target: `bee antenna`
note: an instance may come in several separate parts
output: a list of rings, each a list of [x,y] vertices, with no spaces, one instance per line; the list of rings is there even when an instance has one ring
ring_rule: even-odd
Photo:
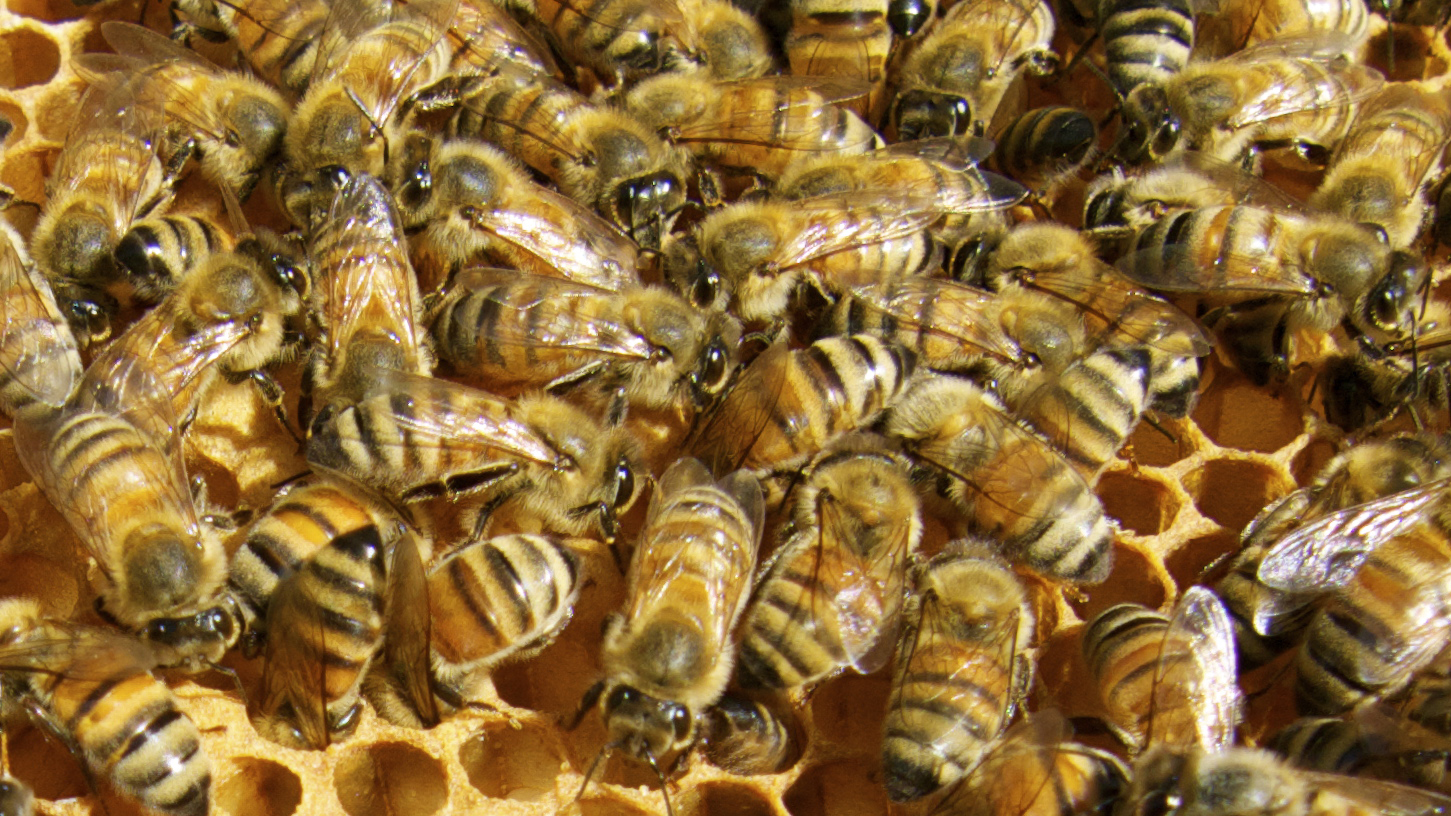
[[[620,746],[617,742],[610,742],[603,746],[592,761],[585,774],[580,787],[573,801],[577,803],[581,800],[587,788],[589,782],[603,759],[604,759],[616,748]]]

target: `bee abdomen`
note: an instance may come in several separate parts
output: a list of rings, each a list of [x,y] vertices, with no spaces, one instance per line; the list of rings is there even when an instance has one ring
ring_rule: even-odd
[[[821,584],[817,578],[787,570],[773,573],[752,603],[740,640],[737,671],[742,685],[751,688],[798,688],[821,679],[846,664],[847,657],[838,633],[824,620],[811,620],[815,625],[809,628],[805,624],[811,616],[812,595],[826,599],[835,596],[838,588]],[[813,541],[804,541],[804,546],[815,546]]]
[[[1104,42],[1110,80],[1119,94],[1125,96],[1137,86],[1148,83],[1162,83],[1184,69],[1194,44],[1194,13],[1187,0],[1119,0],[1105,4],[1101,12],[1104,16],[1101,32]]]
[[[1200,362],[1198,358],[1174,354],[1150,347],[1150,378],[1151,408],[1172,417],[1181,418],[1188,416],[1196,404],[1200,379]]]

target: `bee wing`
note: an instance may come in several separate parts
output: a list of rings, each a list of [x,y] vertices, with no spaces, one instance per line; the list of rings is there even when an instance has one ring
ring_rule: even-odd
[[[517,23],[500,7],[493,2],[462,1],[458,4],[448,32],[455,56],[453,61],[456,67],[461,59],[468,65],[470,71],[487,74],[501,65],[507,65],[519,70],[555,77],[560,75],[559,69],[546,46]]]
[[[284,710],[292,717],[305,743],[318,751],[326,748],[330,740],[327,711],[326,667],[321,650],[325,643],[325,629],[322,620],[304,591],[304,585],[295,572],[277,585],[268,604],[267,613],[268,636],[265,647],[261,686],[257,704],[259,715],[264,718],[279,717]]]
[[[1174,611],[1164,635],[1155,670],[1146,746],[1164,745],[1184,749],[1197,747],[1213,753],[1231,747],[1240,717],[1241,700],[1237,680],[1236,644],[1228,613],[1212,590],[1194,585],[1184,592]],[[1193,712],[1192,730],[1158,715],[1171,712]]]
[[[1011,74],[1015,66],[1003,67],[1008,56],[1020,53],[1029,43],[1025,38],[1033,33],[1027,30],[1037,11],[1037,0],[1007,0],[1001,3],[990,0],[966,0],[952,6],[944,16],[944,20],[960,20],[966,18],[989,21],[993,27],[992,42],[1001,46],[993,49],[997,57],[997,62],[981,66],[982,75],[991,77],[998,73]],[[1048,16],[1048,32],[1050,40],[1053,24]]]
[[[1072,729],[1059,711],[1046,708],[1024,718],[1010,728],[990,751],[951,791],[935,812],[951,813],[955,816],[1019,816],[1039,812],[1032,808],[1044,791],[1054,786],[1057,769],[1057,757],[1072,736]]]
[[[330,0],[329,17],[317,46],[312,85],[317,85],[347,69],[352,54],[367,54],[366,71],[348,71],[359,76],[366,76],[371,88],[349,87],[354,99],[369,108],[366,112],[372,121],[380,126],[391,118],[401,102],[436,79],[421,70],[447,32],[459,0]],[[373,40],[372,48],[358,48],[358,42]],[[401,37],[387,29],[395,25]],[[381,61],[375,58],[379,53],[388,55]]]
[[[964,346],[969,350],[1007,360],[1017,360],[1022,352],[993,317],[992,307],[998,296],[980,288],[945,280],[911,276],[886,283],[852,287],[849,295],[862,304],[889,316],[901,327],[907,328],[920,335],[931,335]],[[931,312],[924,311],[919,305],[924,303],[935,304]]]
[[[861,247],[905,238],[921,233],[942,214],[935,198],[915,195],[898,196],[875,192],[822,196],[794,201],[793,206],[803,210],[799,229],[794,231],[777,254],[776,266],[783,269],[803,265],[827,256]]]
[[[704,421],[696,428],[687,445],[687,450],[708,464],[712,472],[726,473],[744,465],[753,446],[772,421],[772,415],[785,386],[790,350],[785,342],[777,342],[765,350],[745,368],[738,369],[724,395],[713,407]]]
[[[1086,316],[1091,329],[1096,325],[1100,337],[1126,337],[1145,345],[1185,356],[1204,357],[1212,350],[1212,342],[1197,322],[1177,306],[1147,292],[1119,276],[1108,265],[1094,259],[1089,263],[1090,273],[1079,269],[1034,271],[1030,278],[1016,277],[1019,284],[1067,302]]]
[[[650,343],[635,330],[616,319],[614,309],[599,310],[587,308],[592,304],[610,301],[612,293],[595,287],[566,282],[553,284],[530,300],[488,296],[486,308],[497,314],[519,316],[500,319],[489,327],[488,336],[491,344],[514,347],[566,349],[626,360],[649,360],[654,350]],[[509,276],[523,283],[540,276],[511,272]],[[455,291],[466,288],[463,282],[455,282]]]
[[[78,114],[72,122],[66,141],[47,184],[48,201],[63,199],[83,183],[91,188],[104,190],[106,199],[114,205],[112,230],[117,237],[123,234],[153,201],[143,199],[143,193],[157,193],[162,168],[155,162],[140,159],[157,157],[163,135],[164,116],[155,94],[145,93],[142,78],[115,73],[95,78],[81,100]],[[97,155],[109,157],[123,149],[130,161],[103,161],[99,168],[95,166]]]
[[[1376,813],[1385,816],[1444,816],[1451,811],[1451,797],[1408,785],[1366,777],[1307,771],[1302,771],[1310,789],[1316,791],[1317,800],[1310,805],[1315,813],[1348,812]],[[1318,799],[1326,796],[1348,801],[1353,806],[1346,808],[1343,803],[1338,809],[1333,802],[1323,802]]]
[[[22,258],[7,230],[0,228],[0,325],[0,368],[30,397],[55,409],[64,404],[83,374],[78,347],[68,322],[60,312],[48,283],[38,270]],[[15,406],[7,388],[0,390],[6,412],[13,414]]]
[[[827,609],[813,608],[813,614],[827,613],[833,619],[848,661],[860,673],[869,674],[886,665],[896,644],[900,620],[900,610],[906,594],[907,564],[911,547],[910,531],[904,525],[893,538],[876,552],[860,553],[844,522],[839,503],[829,498],[822,504],[816,544],[812,549],[813,559],[806,565],[822,575],[839,577],[839,584],[830,598],[821,599],[830,605]],[[813,584],[812,605],[818,607],[817,590],[821,586]]]
[[[492,234],[537,258],[549,267],[558,271],[560,277],[599,288],[617,291],[626,285],[637,282],[638,246],[594,212],[567,197],[538,185],[531,186],[527,201],[510,208],[493,208],[481,211],[472,222],[473,227]]]
[[[935,137],[898,142],[862,156],[863,160],[891,157],[906,156],[928,159],[954,170],[964,170],[978,165],[995,151],[996,145],[992,140],[978,136],[958,135],[954,136]]]
[[[38,627],[41,633],[0,649],[0,673],[31,673],[61,676],[74,680],[99,682],[133,676],[147,672],[157,665],[153,652],[137,639],[117,630],[48,621]]]
[[[1225,195],[1227,200],[1240,204],[1301,214],[1308,212],[1307,207],[1298,199],[1267,181],[1243,169],[1240,165],[1225,161],[1203,151],[1186,151],[1169,158],[1158,165],[1159,171],[1172,172],[1180,171],[1204,178],[1205,185]]]
[[[408,246],[391,196],[378,180],[369,175],[351,178],[334,198],[325,221],[318,230],[312,244],[318,294],[327,324],[328,359],[338,360],[355,337],[366,330],[386,329],[394,335],[394,340],[405,347],[410,359],[425,360],[423,333],[416,324],[419,311],[417,283],[402,248]],[[379,252],[397,252],[391,263],[378,262]]]
[[[425,727],[437,725],[440,719],[437,703],[431,688],[431,618],[425,569],[418,548],[417,535],[410,531],[394,544],[388,571],[385,604],[384,660],[387,668],[392,674]]]
[[[1413,132],[1406,136],[1401,135],[1405,128],[1402,119],[1397,119],[1395,124],[1372,131],[1377,136],[1369,143],[1362,137],[1357,140],[1357,149],[1371,152],[1385,157],[1404,172],[1407,179],[1417,183],[1423,181],[1441,159],[1445,142],[1444,138],[1427,139]],[[1440,134],[1451,132],[1451,100],[1445,90],[1429,91],[1403,83],[1390,83],[1362,105],[1356,122],[1369,122],[1381,114],[1400,110],[1415,111],[1429,119],[1434,119]],[[1341,153],[1352,139],[1346,139],[1337,153]]]
[[[1376,548],[1422,523],[1424,514],[1451,489],[1451,479],[1443,479],[1322,517],[1294,530],[1276,542],[1261,562],[1258,572],[1259,579],[1271,587],[1289,592],[1325,592],[1345,586]]]
[[[833,103],[867,95],[871,84],[860,79],[801,76],[788,77],[776,76],[717,83],[716,93],[726,102],[727,116],[719,118],[711,117],[672,129],[672,140],[680,144],[720,142],[769,145],[786,150],[798,150],[806,154],[819,151],[837,153],[850,150],[867,151],[875,144],[876,135],[867,130],[855,144],[826,143],[813,134],[838,132],[835,121],[843,114]],[[732,98],[737,96],[759,104],[735,104]],[[795,126],[783,132],[782,122],[800,123]]]
[[[654,39],[659,31],[689,31],[689,20],[676,0],[654,0],[640,9],[640,14],[620,15],[626,19],[622,22],[613,22],[591,12],[598,5],[578,0],[560,0],[559,6],[603,28],[626,34],[639,34]]]
[[[1234,62],[1252,64],[1266,60],[1289,59],[1311,63],[1314,67],[1301,70],[1322,70],[1324,74],[1301,81],[1268,83],[1262,90],[1249,96],[1224,126],[1232,131],[1296,113],[1346,107],[1360,102],[1378,92],[1385,84],[1384,76],[1377,70],[1344,59],[1343,54],[1355,52],[1344,50],[1345,37],[1312,37],[1271,40],[1230,58]]]
[[[1318,283],[1300,270],[1297,264],[1278,261],[1267,253],[1255,256],[1225,252],[1208,259],[1192,245],[1184,243],[1167,243],[1133,251],[1119,261],[1116,267],[1124,277],[1144,288],[1157,291],[1203,293],[1258,293],[1303,296],[1310,296],[1318,291]]]
[[[551,154],[557,154],[564,160],[591,165],[594,157],[582,155],[577,136],[567,128],[568,117],[545,116],[535,117],[527,126],[512,119],[502,119],[478,100],[492,98],[497,94],[483,91],[493,84],[521,88],[541,86],[541,91],[561,99],[572,97],[582,105],[592,104],[571,87],[555,79],[507,65],[498,68],[492,76],[480,81],[480,93],[469,95],[461,104],[482,120],[490,121],[511,129],[539,143]],[[521,153],[540,148],[520,147],[517,152]]]

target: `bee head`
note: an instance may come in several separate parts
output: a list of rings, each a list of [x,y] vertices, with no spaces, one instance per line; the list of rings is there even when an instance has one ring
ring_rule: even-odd
[[[964,97],[921,89],[913,89],[900,95],[892,108],[891,123],[900,142],[935,137],[959,136],[971,132],[974,128],[973,110],[970,102]]]

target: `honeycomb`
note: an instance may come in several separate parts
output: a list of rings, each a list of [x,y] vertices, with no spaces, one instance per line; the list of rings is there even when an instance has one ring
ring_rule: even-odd
[[[258,738],[231,679],[217,674],[166,677],[199,729],[213,765],[213,811],[238,816],[429,816],[448,813],[551,814],[573,803],[606,737],[597,715],[567,729],[581,698],[598,676],[595,647],[604,617],[623,602],[623,581],[608,551],[597,542],[577,541],[589,577],[571,625],[540,656],[498,669],[485,699],[426,732],[394,727],[368,709],[354,737],[321,751],[293,751]],[[1031,707],[1058,706],[1068,717],[1096,714],[1098,705],[1078,648],[1083,622],[1111,605],[1128,601],[1164,609],[1236,547],[1239,532],[1265,505],[1308,481],[1341,448],[1343,433],[1321,420],[1298,386],[1274,394],[1211,359],[1192,417],[1141,425],[1099,483],[1106,511],[1121,522],[1113,575],[1106,584],[1070,593],[1040,584],[1042,654]],[[889,686],[885,671],[872,676],[845,675],[822,685],[799,708],[808,742],[804,756],[783,774],[734,777],[694,755],[668,782],[672,806],[680,816],[867,816],[892,811],[879,779],[879,742]],[[164,26],[165,10],[158,3],[141,10],[133,0],[84,9],[64,0],[7,0],[0,12],[0,112],[15,125],[6,142],[0,180],[25,201],[39,202],[84,84],[69,67],[74,54],[103,48],[97,28],[104,19],[145,19]],[[33,595],[56,619],[90,616],[96,578],[66,524],[30,481],[15,455],[8,428],[0,431],[0,596]],[[188,465],[207,481],[209,501],[217,506],[262,509],[278,484],[307,470],[296,444],[250,387],[221,386],[186,436]],[[10,734],[11,773],[34,788],[42,815],[133,814],[138,808],[103,788],[97,795],[63,746],[34,728],[21,726]],[[596,774],[577,805],[583,816],[643,816],[665,812],[659,779],[649,769],[615,756]],[[1397,78],[1439,77],[1447,65],[1446,43],[1419,30],[1397,30]],[[261,661],[227,658],[246,688],[255,688]],[[1261,712],[1275,707],[1261,698],[1245,728],[1251,738],[1273,725]],[[20,205],[8,213],[26,232],[34,210]],[[247,213],[257,224],[282,223],[253,204]],[[296,394],[296,364],[279,379]],[[1371,50],[1384,41],[1384,23],[1377,19]],[[1064,213],[1078,206],[1071,194],[1058,204]],[[1034,89],[1051,99],[1053,88]]]

